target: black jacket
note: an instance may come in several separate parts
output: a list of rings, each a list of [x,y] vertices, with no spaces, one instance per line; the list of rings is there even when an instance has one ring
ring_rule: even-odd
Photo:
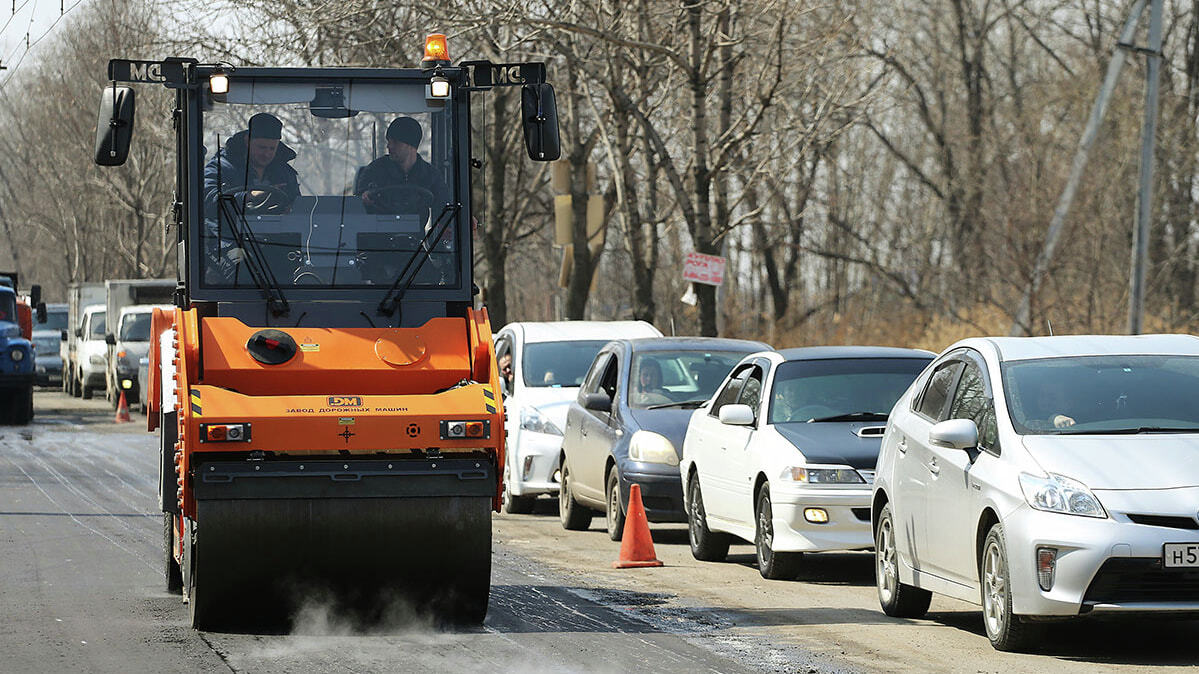
[[[211,217],[216,213],[219,194],[232,194],[240,204],[245,192],[268,186],[277,186],[288,196],[288,205],[300,196],[297,171],[288,164],[297,156],[295,151],[281,142],[274,158],[264,171],[262,179],[258,179],[249,164],[247,146],[248,132],[243,130],[229,138],[222,149],[206,164],[204,174],[204,193],[205,213]]]
[[[405,173],[396,161],[387,156],[378,158],[359,170],[355,183],[354,194],[358,196],[369,190],[400,185],[410,185],[427,189],[433,194],[434,203],[429,205],[436,211],[449,200],[449,191],[440,174],[427,162],[418,156],[409,171]]]

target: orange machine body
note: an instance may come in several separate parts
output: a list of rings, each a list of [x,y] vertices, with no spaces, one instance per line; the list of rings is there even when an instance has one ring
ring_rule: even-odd
[[[283,328],[299,347],[294,356],[283,364],[267,365],[252,358],[246,344],[259,329],[229,317],[200,317],[194,309],[170,312],[155,311],[152,326],[148,416],[151,431],[156,427],[161,397],[163,352],[159,343],[162,332],[173,329],[174,398],[179,421],[175,456],[181,512],[196,517],[191,472],[198,454],[266,452],[277,457],[317,457],[424,459],[441,456],[473,456],[492,462],[502,476],[504,444],[503,409],[487,310],[469,310],[467,318],[437,317],[417,328]],[[204,432],[209,426],[247,425],[248,441],[211,441]],[[483,422],[484,436],[461,438],[446,438],[445,421]],[[503,485],[498,483],[492,506],[498,510]]]

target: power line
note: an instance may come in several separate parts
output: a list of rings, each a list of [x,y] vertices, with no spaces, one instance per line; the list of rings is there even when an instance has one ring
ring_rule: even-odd
[[[64,3],[60,0],[60,15],[52,22],[50,26],[35,39],[30,39],[34,19],[39,0],[33,0],[34,6],[28,29],[25,36],[26,42],[25,48],[0,84],[0,89],[4,88],[15,75],[27,55],[44,39],[48,36],[63,18],[85,0],[75,0],[68,6],[63,7]],[[20,45],[4,60],[11,61],[13,55]]]

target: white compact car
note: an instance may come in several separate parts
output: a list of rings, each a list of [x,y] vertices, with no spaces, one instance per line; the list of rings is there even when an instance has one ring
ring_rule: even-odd
[[[722,561],[734,536],[755,543],[761,576],[772,579],[794,578],[803,552],[866,549],[874,545],[870,527],[870,488],[888,411],[935,355],[925,351],[879,347],[810,347],[758,353],[742,359],[709,402],[692,413],[680,463],[692,555],[701,560]]]
[[[584,377],[598,352],[610,340],[624,338],[659,337],[663,334],[650,324],[642,321],[568,321],[564,322],[518,322],[505,325],[495,337],[496,358],[503,364],[507,356],[511,356],[510,377],[501,373],[502,385],[506,388],[504,400],[507,438],[504,474],[503,508],[508,513],[530,512],[537,494],[557,494],[559,483],[556,474],[568,407],[577,396]]]
[[[106,382],[107,352],[108,348],[105,340],[106,334],[106,306],[101,304],[87,306],[83,312],[80,326],[76,328],[78,372],[74,373],[77,380],[77,389],[84,399],[90,399],[95,391],[104,391]]]
[[[987,635],[997,650],[1023,650],[1034,638],[1038,620],[1115,613],[1196,614],[1199,610],[1199,346],[1199,338],[1182,335],[1135,336],[1090,336],[971,339],[954,344],[907,390],[891,414],[880,456],[872,506],[880,603],[889,616],[919,617],[928,609],[931,591],[982,605]]]

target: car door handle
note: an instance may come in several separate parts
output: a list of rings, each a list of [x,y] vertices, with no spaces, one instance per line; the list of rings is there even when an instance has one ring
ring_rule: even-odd
[[[906,454],[907,448],[906,441],[906,437],[901,437],[898,441],[897,445],[897,449],[900,454]]]
[[[930,459],[928,466],[929,471],[934,475],[938,475],[940,471],[939,465],[935,459]]]

